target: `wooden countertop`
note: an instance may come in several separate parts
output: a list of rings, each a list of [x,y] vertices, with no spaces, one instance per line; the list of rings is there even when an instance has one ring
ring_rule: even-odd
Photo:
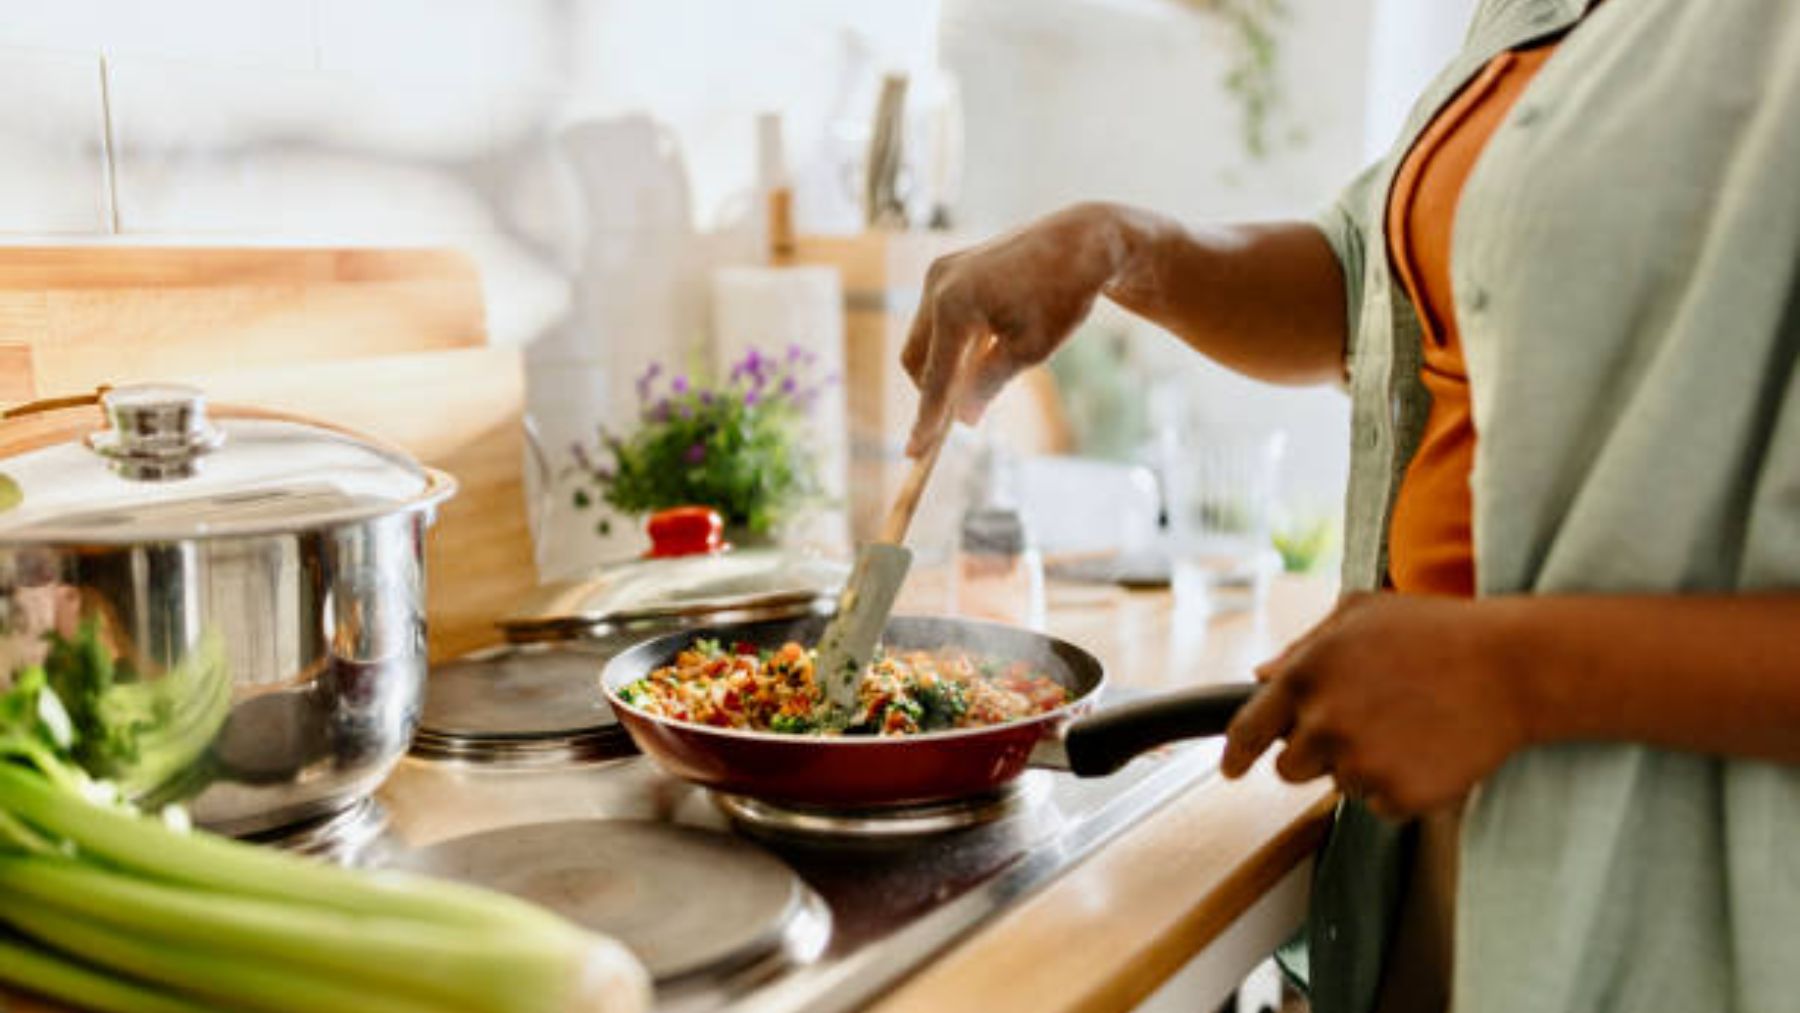
[[[1214,944],[1268,892],[1308,861],[1323,840],[1334,798],[1325,781],[1296,787],[1280,782],[1265,763],[1236,783],[1217,780],[1195,785],[1047,886],[931,963],[873,1006],[875,1013],[926,1013],[947,1009],[1027,1010],[1045,1013],[1125,1010],[1145,1000],[1186,964]],[[1330,608],[1335,586],[1319,579],[1276,579],[1264,610],[1209,617],[1182,611],[1168,593],[1078,586],[1052,588],[1050,631],[1080,644],[1102,658],[1111,679],[1121,684],[1156,690],[1237,678],[1309,627]]]

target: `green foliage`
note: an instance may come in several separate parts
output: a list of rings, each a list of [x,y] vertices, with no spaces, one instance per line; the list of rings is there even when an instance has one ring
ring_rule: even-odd
[[[1241,108],[1241,139],[1252,160],[1264,160],[1275,150],[1275,118],[1286,100],[1281,77],[1281,53],[1279,32],[1291,15],[1287,0],[1182,0],[1188,4],[1221,18],[1232,32],[1234,51],[1222,86]],[[1302,136],[1296,130],[1289,139],[1298,142]]]
[[[815,465],[804,437],[810,407],[820,388],[805,375],[812,364],[810,353],[794,347],[781,359],[753,351],[733,367],[727,380],[696,385],[681,375],[660,386],[661,367],[655,365],[639,380],[640,414],[638,429],[623,438],[602,430],[599,457],[584,445],[575,447],[575,465],[606,505],[618,513],[637,515],[675,506],[696,505],[717,509],[728,527],[739,527],[761,536],[774,532],[797,508],[819,496]],[[596,500],[588,488],[580,488],[572,496],[576,508],[591,508]]]
[[[1282,559],[1284,570],[1291,573],[1306,573],[1318,566],[1332,546],[1336,523],[1330,518],[1318,518],[1306,523],[1293,525],[1277,531],[1272,535],[1272,543]]]
[[[1224,81],[1226,90],[1239,102],[1242,113],[1242,136],[1246,149],[1253,159],[1264,160],[1272,151],[1272,118],[1285,101],[1280,75],[1279,27],[1290,18],[1286,0],[1215,0],[1215,10],[1233,29],[1237,43],[1233,63]]]

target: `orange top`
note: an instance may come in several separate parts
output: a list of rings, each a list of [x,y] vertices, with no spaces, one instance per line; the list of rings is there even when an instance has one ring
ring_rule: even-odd
[[[1426,128],[1400,167],[1391,192],[1385,229],[1394,266],[1425,328],[1421,378],[1432,399],[1421,442],[1405,473],[1395,505],[1389,530],[1389,581],[1398,591],[1470,596],[1475,587],[1470,478],[1476,438],[1460,334],[1454,311],[1450,261],[1455,210],[1464,185],[1487,142],[1555,48],[1555,44],[1503,53],[1488,64]]]

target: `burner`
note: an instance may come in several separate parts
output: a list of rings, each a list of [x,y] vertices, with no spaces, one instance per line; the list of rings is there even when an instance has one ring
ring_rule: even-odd
[[[247,837],[249,841],[346,865],[356,864],[365,850],[386,828],[388,821],[386,810],[372,798],[363,798],[342,809],[321,817]]]
[[[823,902],[786,865],[749,843],[720,833],[659,823],[615,820],[582,820],[521,826],[460,837],[398,856],[392,864],[408,870],[494,888],[540,904],[589,929],[614,936],[639,957],[660,985],[697,975],[735,972],[758,966],[809,962],[822,953],[830,933],[830,914]]]
[[[610,758],[632,753],[629,740],[598,686],[599,672],[615,646],[601,642],[572,642],[505,646],[470,655],[431,671],[423,717],[411,751],[429,759],[530,766]]]
[[[927,836],[990,823],[1032,810],[1049,793],[1049,776],[1041,771],[1032,771],[990,793],[959,799],[921,804],[853,809],[794,805],[714,792],[715,803],[735,822],[749,831],[781,837],[821,837],[894,838]]]

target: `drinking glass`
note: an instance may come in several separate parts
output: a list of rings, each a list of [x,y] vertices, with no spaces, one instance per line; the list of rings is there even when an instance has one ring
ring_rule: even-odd
[[[1199,433],[1165,446],[1163,468],[1172,550],[1172,585],[1178,604],[1217,613],[1257,607],[1265,597],[1270,577],[1281,565],[1270,540],[1279,471],[1286,444],[1286,433],[1278,431],[1248,435]]]

